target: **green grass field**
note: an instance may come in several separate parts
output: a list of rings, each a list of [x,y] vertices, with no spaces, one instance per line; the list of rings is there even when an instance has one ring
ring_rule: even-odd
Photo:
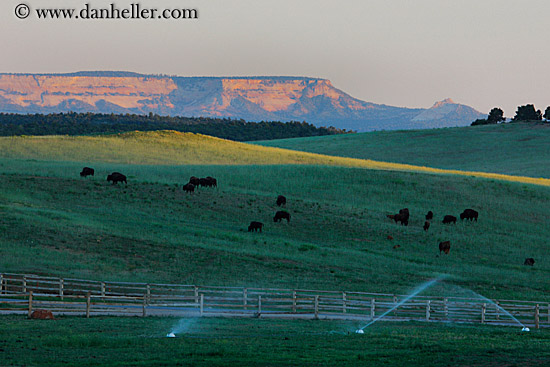
[[[79,178],[80,167],[91,162],[37,160],[35,155],[9,150],[4,156],[17,153],[19,158],[1,158],[0,209],[2,213],[0,267],[6,271],[113,280],[131,280],[242,286],[335,289],[397,293],[407,291],[435,274],[449,274],[454,282],[490,297],[546,299],[548,230],[545,224],[550,195],[546,187],[459,176],[311,165],[174,165],[170,159],[167,165],[122,164],[127,158],[111,157],[122,162],[93,163],[97,177]],[[193,175],[217,177],[219,189],[201,189],[196,194],[185,194],[180,187]],[[440,221],[444,214],[458,215],[468,206],[480,211],[480,222],[445,226]],[[293,215],[290,223],[272,223],[278,193],[288,197],[287,210]],[[411,209],[411,222],[407,228],[397,225],[385,217],[404,207]],[[133,141],[134,149],[159,157],[153,154],[160,145],[150,143],[148,134],[145,139]],[[110,185],[104,178],[114,170],[128,175],[129,185]],[[445,239],[452,242],[451,256],[440,256],[436,245]],[[264,233],[247,233],[247,226],[253,219],[265,223]],[[436,219],[427,233],[421,230],[427,210],[434,211]],[[525,257],[533,257],[538,262],[534,268],[522,266]],[[63,141],[56,140],[53,151],[67,151]],[[97,157],[104,157],[108,150],[98,150]],[[194,159],[189,152],[185,159]]]
[[[535,177],[550,178],[550,167],[547,163],[550,159],[550,151],[548,147],[550,140],[550,123],[514,123],[488,126],[419,130],[387,131],[309,138],[302,138],[257,142],[262,145],[330,155],[408,164],[438,168],[488,172]]]
[[[318,156],[304,161],[307,155],[190,136],[203,142],[190,149],[171,133],[135,134],[112,138],[24,137],[0,140],[0,267],[4,271],[94,279],[215,285],[346,290],[404,294],[437,274],[449,274],[442,286],[430,291],[455,296],[473,291],[490,298],[550,301],[546,285],[550,275],[547,215],[550,193],[547,186],[459,175],[370,169],[366,162]],[[423,324],[382,324],[364,339],[329,332],[351,328],[328,322],[280,322],[257,320],[200,320],[210,326],[206,335],[172,340],[161,338],[172,319],[97,319],[63,318],[53,323],[33,323],[18,316],[4,317],[0,346],[16,365],[40,365],[50,353],[47,365],[69,365],[78,357],[84,366],[112,359],[112,365],[202,365],[231,364],[253,365],[310,364],[366,364],[373,361],[397,365],[409,360],[421,365],[508,365],[546,361],[547,334],[543,331],[524,336],[508,328]],[[218,189],[201,188],[194,194],[183,193],[181,186],[192,176],[218,178]],[[444,214],[459,215],[466,207],[480,211],[479,221],[444,225],[440,222]],[[273,223],[278,194],[286,195],[291,223]],[[385,217],[407,206],[412,216],[408,227],[397,225]],[[128,175],[128,184],[110,185],[105,177],[114,170]],[[246,226],[255,219],[265,224],[263,233],[249,233]],[[428,232],[423,232],[424,216],[429,209],[436,215]],[[439,256],[438,242],[451,240],[451,254]],[[81,178],[78,174],[84,165],[95,167],[95,177]],[[522,265],[527,256],[537,260],[533,267]],[[29,342],[29,350],[9,334]],[[228,165],[226,156],[235,161]]]
[[[550,364],[550,334],[544,331],[520,332],[517,328],[451,324],[378,322],[366,329],[363,335],[353,334],[359,323],[331,321],[236,319],[118,318],[63,318],[53,321],[28,320],[21,316],[3,316],[0,331],[0,344],[3,366],[133,366],[336,366],[371,366],[541,366]],[[185,325],[184,331],[175,338],[165,338],[166,334],[177,324]]]

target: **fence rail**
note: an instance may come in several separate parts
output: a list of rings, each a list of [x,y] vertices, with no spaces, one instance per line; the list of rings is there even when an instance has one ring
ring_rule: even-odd
[[[172,315],[191,314],[199,316],[235,316],[374,320],[384,315],[384,319],[403,320],[446,321],[508,325],[523,324],[530,327],[550,327],[550,303],[542,302],[511,300],[490,300],[478,298],[416,296],[409,299],[403,295],[376,293],[295,289],[274,289],[143,283],[115,282],[50,277],[26,274],[0,273],[0,313],[31,313],[33,309],[48,309],[55,314],[92,316],[97,315]]]

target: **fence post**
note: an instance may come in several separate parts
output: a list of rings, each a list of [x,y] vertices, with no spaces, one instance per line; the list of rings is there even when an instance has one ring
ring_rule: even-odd
[[[27,283],[26,276],[23,276],[22,291],[22,293],[26,293],[27,291]]]
[[[317,295],[315,295],[314,302],[314,315],[315,319],[318,319],[319,305],[319,296]]]
[[[89,318],[90,314],[91,302],[91,295],[89,291],[86,296],[86,318]]]
[[[293,291],[292,294],[292,312],[295,313],[296,313],[296,306],[297,302],[296,295],[296,291]],[[549,321],[550,319],[550,305],[549,307]]]
[[[29,292],[28,307],[28,318],[30,318],[32,313],[32,308],[33,296],[33,292],[31,291]]]
[[[197,286],[194,286],[194,291],[195,303],[199,303],[199,299],[198,288]]]
[[[343,302],[342,306],[343,310],[343,313],[346,313],[347,312],[346,307],[347,306],[346,303],[347,298],[345,290],[343,293],[342,291],[342,298]]]
[[[150,286],[148,283],[146,286],[146,291],[147,303],[148,305],[151,301],[151,291]]]
[[[550,302],[548,305],[548,321],[550,324]]]
[[[4,278],[3,274],[0,274],[0,294],[3,294],[4,292]]]
[[[484,324],[485,322],[486,303],[483,303],[481,311],[481,323]]]
[[[148,295],[144,294],[143,299],[143,303],[142,308],[143,306],[142,315],[144,317],[146,317],[146,312],[147,300],[147,296]]]
[[[244,288],[243,291],[243,304],[245,311],[247,308],[247,288]]]
[[[371,298],[371,304],[370,311],[371,319],[374,319],[375,315],[375,299],[373,298]]]
[[[496,318],[497,320],[501,319],[498,317],[500,317],[499,312],[500,308],[499,303],[497,300],[495,303],[497,307],[496,308]]]
[[[448,298],[445,297],[444,300],[444,312],[445,318],[448,318]]]
[[[535,311],[535,328],[538,329],[539,329],[539,304],[536,304]]]
[[[59,295],[61,298],[62,301],[64,299],[63,294],[64,296],[64,280],[60,278],[59,281]]]
[[[427,300],[426,307],[426,321],[429,321],[430,319],[430,312],[431,310],[430,305],[431,301],[429,300]]]
[[[201,318],[203,316],[204,308],[204,294],[201,293],[200,296],[200,314]]]
[[[101,295],[103,300],[104,300],[105,294],[105,283],[103,282],[101,282],[100,287]]]
[[[258,297],[258,317],[262,316],[261,315],[262,309],[262,299],[260,294]]]

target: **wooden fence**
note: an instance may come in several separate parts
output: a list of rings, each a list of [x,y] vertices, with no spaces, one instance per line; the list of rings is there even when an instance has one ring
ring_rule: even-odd
[[[220,316],[343,319],[368,321],[384,316],[384,320],[413,320],[495,324],[520,326],[514,319],[527,326],[537,328],[550,326],[550,304],[546,302],[507,300],[490,300],[477,298],[415,296],[409,299],[404,295],[359,292],[225,287],[188,285],[96,281],[65,278],[58,278],[24,274],[0,273],[0,313],[31,313],[33,309],[47,309],[58,315],[111,315]]]

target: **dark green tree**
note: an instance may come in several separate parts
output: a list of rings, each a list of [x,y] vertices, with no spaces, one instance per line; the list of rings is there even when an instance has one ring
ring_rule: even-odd
[[[530,104],[522,106],[518,106],[516,113],[516,114],[512,120],[513,121],[538,121],[542,120],[542,114],[540,110],[535,110],[535,109],[534,105]]]
[[[550,106],[548,106],[545,111],[544,115],[543,116],[546,120],[550,120]]]
[[[499,108],[495,107],[490,111],[487,120],[489,125],[490,124],[496,124],[500,122],[504,122],[506,119],[504,116],[503,110]]]

